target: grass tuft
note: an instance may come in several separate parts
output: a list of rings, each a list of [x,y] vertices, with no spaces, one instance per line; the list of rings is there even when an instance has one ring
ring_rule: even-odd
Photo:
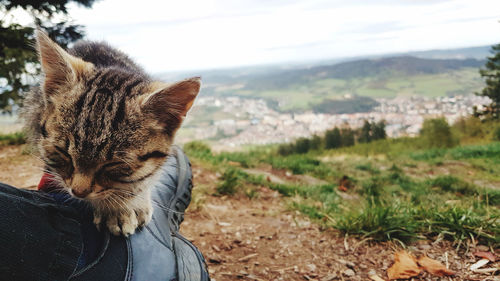
[[[434,239],[438,236],[457,242],[460,246],[466,239],[473,239],[495,247],[500,245],[499,218],[500,190],[480,186],[484,181],[486,186],[500,182],[500,142],[493,142],[488,144],[426,149],[419,139],[402,138],[377,141],[334,150],[309,152],[305,154],[279,155],[272,146],[254,148],[250,151],[233,153],[226,152],[214,153],[207,147],[199,143],[191,144],[185,149],[188,154],[224,172],[217,188],[217,193],[230,195],[241,192],[251,199],[258,196],[258,187],[266,186],[289,198],[290,206],[326,227],[333,227],[342,232],[378,241],[397,240],[405,242],[424,237]],[[248,167],[269,171],[269,166],[275,171],[291,171],[294,175],[303,174],[323,180],[328,184],[312,185],[293,182],[277,183],[268,181],[265,177],[246,173],[242,168]],[[345,174],[353,184],[342,197],[337,194],[338,184]]]
[[[26,136],[24,132],[14,132],[16,133],[4,134],[0,134],[0,146],[3,145],[18,145],[25,144],[26,142]]]
[[[411,212],[406,208],[396,205],[376,205],[370,204],[370,206],[359,210],[353,210],[344,214],[334,223],[334,227],[342,232],[371,238],[375,241],[386,241],[396,239],[403,242],[407,242],[417,238],[417,230],[420,225],[411,219]]]

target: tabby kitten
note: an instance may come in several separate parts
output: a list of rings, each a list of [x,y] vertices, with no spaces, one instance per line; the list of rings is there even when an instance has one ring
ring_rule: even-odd
[[[43,32],[38,29],[36,33],[38,50],[44,78],[40,88],[32,91],[25,100],[23,115],[32,140],[53,179],[71,194],[92,204],[94,211],[94,221],[97,226],[105,224],[113,234],[126,236],[134,233],[135,229],[149,222],[152,215],[150,190],[159,175],[159,168],[165,161],[175,133],[200,90],[200,77],[195,77],[171,84],[153,81],[145,72],[123,53],[102,43],[80,41],[66,52]]]

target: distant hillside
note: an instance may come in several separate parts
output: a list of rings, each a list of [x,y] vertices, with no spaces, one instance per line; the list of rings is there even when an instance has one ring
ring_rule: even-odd
[[[230,82],[229,79],[244,79],[249,77],[266,75],[267,74],[291,70],[307,69],[318,66],[331,65],[338,64],[344,62],[350,62],[373,59],[400,57],[408,56],[427,59],[470,59],[485,60],[490,54],[491,46],[487,45],[485,46],[479,46],[462,48],[446,49],[440,49],[399,53],[386,54],[382,55],[371,55],[355,57],[340,58],[319,60],[304,62],[295,62],[275,64],[251,66],[247,66],[219,69],[209,69],[194,71],[175,72],[158,74],[158,76],[166,80],[173,80],[180,79],[191,76],[202,76],[205,82],[213,83]]]
[[[402,76],[412,76],[428,74],[439,74],[466,68],[478,68],[484,65],[484,61],[473,59],[466,59],[462,60],[454,59],[425,59],[407,56],[395,57],[375,59],[367,59],[340,63],[332,65],[318,66],[307,69],[300,69],[278,72],[274,74],[263,75],[249,79],[246,85],[246,89],[260,90],[279,89],[288,87],[293,84],[302,83],[307,83],[324,78],[348,80],[368,77],[387,78]]]
[[[472,94],[485,86],[477,71],[486,63],[484,59],[469,58],[465,59],[432,59],[423,57],[485,57],[489,46],[449,50],[437,50],[412,53],[416,56],[401,55],[390,57],[369,58],[324,64],[259,66],[207,71],[199,73],[182,73],[183,78],[192,75],[202,75],[204,84],[202,91],[203,95],[220,96],[239,96],[247,98],[262,98],[268,101],[269,105],[280,111],[291,112],[301,112],[309,110],[328,113],[339,112],[345,113],[369,111],[376,105],[375,98],[390,98],[398,96],[426,96],[430,97]],[[171,80],[179,78],[170,76]]]
[[[377,104],[374,98],[418,95],[431,97],[452,95],[471,94],[477,91],[483,87],[483,82],[478,73],[479,68],[484,65],[485,60],[467,59],[427,59],[408,56],[399,56],[387,58],[365,59],[334,64],[287,70],[277,69],[260,74],[237,75],[234,73],[230,76],[221,75],[204,77],[204,94],[218,96],[232,96],[236,95],[251,98],[262,98],[267,100],[276,110],[297,112],[309,110],[327,113],[339,112],[346,113],[369,111]]]
[[[454,49],[449,49],[433,50],[413,52],[406,53],[406,55],[409,55],[421,58],[440,59],[461,59],[472,58],[480,60],[484,60],[487,57],[491,55],[490,51],[492,46],[479,46],[477,47],[473,47]]]

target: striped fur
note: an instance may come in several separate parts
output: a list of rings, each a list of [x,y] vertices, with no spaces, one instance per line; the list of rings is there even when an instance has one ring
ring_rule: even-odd
[[[26,98],[22,114],[32,143],[45,163],[47,171],[72,194],[90,202],[94,206],[96,224],[105,223],[114,234],[132,234],[136,227],[143,225],[150,219],[151,205],[148,190],[158,176],[157,172],[168,154],[174,135],[200,88],[200,78],[193,78],[170,84],[154,81],[136,64],[123,53],[103,43],[81,41],[67,51],[59,47],[42,32],[38,31],[37,40],[40,59],[45,76],[40,87],[33,90]]]

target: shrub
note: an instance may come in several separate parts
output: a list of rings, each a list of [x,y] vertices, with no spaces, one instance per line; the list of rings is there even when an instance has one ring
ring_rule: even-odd
[[[470,184],[460,179],[453,176],[439,176],[432,180],[431,180],[429,184],[434,187],[439,187],[442,191],[459,193],[465,195],[472,195],[477,194],[476,189]]]
[[[437,118],[435,119],[426,119],[423,124],[422,129],[420,134],[424,139],[428,147],[452,147],[458,144],[458,139],[453,135],[450,127],[445,118]]]
[[[493,140],[498,141],[500,141],[500,127],[498,127],[495,131],[493,135]]]
[[[292,144],[281,144],[283,145],[279,145],[278,150],[278,154],[283,155],[281,156],[286,156],[294,153]]]
[[[481,121],[478,117],[472,116],[471,116],[467,118],[462,118],[457,121],[453,126],[455,129],[459,131],[462,135],[470,137],[477,137],[484,136],[483,126],[482,125]]]
[[[307,153],[310,150],[311,146],[311,141],[307,138],[300,138],[296,141],[295,146],[295,152],[301,154]]]
[[[364,124],[360,130],[358,140],[358,142],[363,143],[367,143],[371,141],[372,139],[372,129],[373,125],[369,122],[366,120],[365,119]]]
[[[340,131],[336,126],[334,129],[326,131],[325,136],[325,148],[328,149],[332,149],[337,148],[342,146],[342,139]]]
[[[319,160],[312,158],[306,155],[293,155],[286,157],[269,157],[266,162],[267,162],[273,166],[273,168],[280,169],[287,169],[291,170],[295,174],[303,174],[307,172],[312,172],[316,170],[322,164]]]
[[[387,136],[385,129],[385,121],[381,121],[372,125],[372,139],[375,140],[381,139],[385,139]]]
[[[26,143],[26,136],[24,132],[14,132],[16,133],[4,134],[0,134],[0,145],[18,145]]]
[[[354,131],[350,128],[343,128],[345,129],[341,129],[342,142],[341,142],[343,147],[353,146],[355,143],[354,135]]]
[[[310,143],[310,149],[313,150],[321,150],[323,147],[323,140],[320,136],[316,135],[315,135],[311,138]]]
[[[466,208],[455,207],[438,210],[435,210],[422,207],[415,213],[415,219],[424,221],[422,230],[426,230],[428,235],[444,234],[454,240],[460,242],[471,237],[475,237],[475,239],[496,243],[500,243],[500,237],[498,221],[499,219],[498,215],[494,215],[487,217],[482,216],[470,208]]]
[[[481,195],[483,203],[484,202],[488,201],[489,204],[496,206],[500,204],[500,191],[485,188],[483,189],[473,185],[460,179],[453,176],[439,176],[434,179],[429,181],[428,184],[433,187],[439,187],[443,191],[457,193],[470,196]]]
[[[233,168],[229,168],[227,169],[226,169],[221,177],[221,182],[217,185],[216,190],[217,194],[222,195],[234,195],[237,191],[237,189],[239,185],[239,174],[237,169]]]
[[[208,156],[211,156],[211,148],[206,144],[200,141],[193,141],[185,144],[183,148],[186,153],[193,156],[200,158],[204,158]]]
[[[380,203],[380,196],[383,190],[384,184],[383,180],[381,178],[377,177],[372,177],[372,178],[362,184],[362,188],[360,192],[361,194],[365,196],[369,205],[378,204]]]
[[[420,224],[413,219],[409,210],[405,208],[395,205],[382,206],[381,204],[373,206],[361,208],[361,211],[357,210],[350,211],[339,218],[334,227],[345,233],[353,234],[371,238],[375,241],[385,241],[393,239],[397,239],[401,241],[409,241],[417,237],[417,230]]]
[[[279,146],[278,147],[278,153],[281,155],[285,156],[296,153],[299,154],[304,154],[310,151],[311,150],[317,150],[321,148],[321,144],[322,140],[319,136],[313,136],[313,138],[311,139],[305,138],[301,138],[297,139],[294,143],[288,144],[283,144]]]
[[[367,163],[363,164],[359,164],[354,167],[359,170],[368,172],[372,174],[380,174],[380,170],[375,167],[372,166],[371,163]]]

